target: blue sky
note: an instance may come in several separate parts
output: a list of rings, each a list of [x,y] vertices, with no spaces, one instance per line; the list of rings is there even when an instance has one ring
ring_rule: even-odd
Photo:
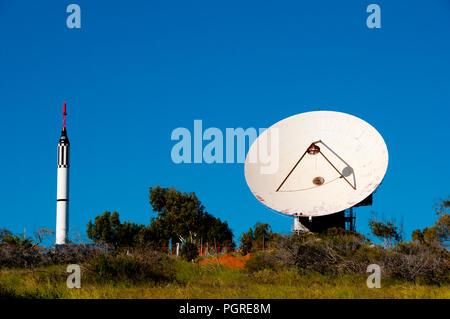
[[[184,192],[195,191],[210,213],[227,221],[237,237],[257,221],[270,222],[276,232],[289,232],[291,221],[272,213],[253,197],[245,182],[243,164],[205,164],[175,165],[171,159],[171,131],[178,127],[193,128],[194,119],[202,119],[204,128],[267,127],[291,115],[314,110],[333,110],[353,114],[372,124],[383,136],[389,149],[390,161],[385,180],[376,194],[373,207],[357,209],[357,231],[367,234],[367,221],[372,211],[403,221],[408,237],[413,229],[434,223],[433,203],[449,194],[450,40],[450,0],[420,1],[204,1],[56,1],[34,2],[0,0],[0,227],[30,234],[39,227],[55,228],[56,202],[56,146],[60,134],[62,102],[66,99],[68,106],[68,131],[72,146],[70,228],[85,234],[86,223],[105,210],[118,211],[122,219],[145,223],[153,216],[147,197],[149,185],[172,186]],[[66,28],[66,6],[74,2],[81,6],[82,29]],[[372,2],[381,6],[382,29],[368,29],[366,8]]]

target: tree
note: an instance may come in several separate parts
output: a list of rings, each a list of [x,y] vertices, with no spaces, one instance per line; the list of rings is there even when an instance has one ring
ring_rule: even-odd
[[[384,246],[387,248],[393,247],[394,245],[402,240],[402,237],[398,226],[395,225],[393,221],[386,222],[382,221],[377,221],[375,214],[369,221],[369,226],[373,234],[378,238],[383,241]]]
[[[449,247],[450,235],[450,200],[449,199],[445,200],[441,200],[437,205],[436,212],[438,216],[439,214],[439,219],[435,223],[433,227],[435,232],[437,241],[442,247],[447,248]]]
[[[413,241],[417,241],[421,243],[425,243],[424,236],[423,232],[419,229],[417,229],[412,232],[412,239]]]
[[[196,244],[190,241],[186,241],[181,248],[180,255],[188,261],[191,261],[195,259],[199,256],[198,247]]]
[[[54,235],[54,233],[52,230],[45,228],[39,228],[34,234],[34,245],[37,246],[44,242],[48,236]]]
[[[247,232],[242,233],[240,240],[241,244],[241,247],[243,254],[260,249],[264,250],[268,247],[269,243],[273,241],[275,237],[277,238],[281,237],[277,233],[273,233],[269,223],[264,223],[258,222]]]
[[[449,246],[450,236],[450,214],[448,213],[444,213],[446,214],[442,214],[439,218],[437,222],[436,220],[434,227],[436,230],[436,234],[437,240],[440,244],[442,246],[446,248],[450,247]]]
[[[440,216],[445,215],[450,213],[450,198],[443,200],[442,199],[435,204],[434,203],[435,213]]]
[[[252,251],[253,244],[254,238],[253,231],[251,227],[248,232],[244,233],[243,232],[240,239],[242,252],[245,255]]]
[[[272,235],[272,231],[269,223],[264,223],[257,222],[254,227],[254,232],[253,230],[254,236],[254,240],[256,241],[256,245],[260,247],[264,250],[265,250],[266,245],[271,239]]]
[[[154,212],[157,212],[157,217],[152,218],[151,227],[157,230],[162,239],[168,240],[171,238],[182,242],[189,237],[195,238],[195,242],[211,242],[215,241],[223,246],[225,242],[232,246],[232,232],[226,222],[222,222],[220,218],[216,218],[207,212],[195,193],[183,193],[173,188],[164,188],[158,186],[149,188],[149,200]]]
[[[95,218],[94,222],[90,221],[87,225],[87,236],[96,243],[104,243],[111,244],[117,247],[120,246],[135,246],[141,243],[139,239],[145,236],[149,231],[144,225],[127,222],[121,223],[118,213],[114,211],[112,215],[108,210]]]
[[[450,212],[449,214],[450,200],[442,200],[435,204],[435,209],[436,213],[439,217],[438,219],[432,227],[427,227],[422,230],[418,229],[414,230],[412,234],[412,240],[417,241],[423,244],[438,246],[440,246],[444,248],[448,248],[450,239]]]

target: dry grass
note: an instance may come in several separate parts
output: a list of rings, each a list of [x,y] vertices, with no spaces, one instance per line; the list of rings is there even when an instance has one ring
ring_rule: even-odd
[[[102,284],[82,281],[82,289],[67,289],[65,282],[66,276],[64,267],[55,266],[36,269],[32,271],[20,269],[4,270],[0,271],[0,297],[34,298],[81,298],[86,299],[121,298],[125,299],[156,298],[270,298],[278,299],[317,298],[391,298],[400,299],[429,298],[450,299],[450,285],[426,285],[403,281],[382,280],[382,287],[378,289],[369,289],[366,285],[366,277],[359,275],[326,276],[315,273],[301,276],[297,271],[291,270],[275,271],[263,270],[253,274],[248,274],[241,270],[222,267],[212,264],[207,264],[202,266],[189,264],[184,262],[177,262],[177,278],[174,282],[161,284],[145,283],[134,285],[119,283]]]

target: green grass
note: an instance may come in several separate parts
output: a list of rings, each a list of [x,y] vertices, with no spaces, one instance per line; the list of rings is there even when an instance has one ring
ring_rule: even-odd
[[[221,267],[215,264],[209,264],[200,266],[179,261],[176,265],[176,278],[173,282],[156,284],[150,283],[142,283],[135,285],[120,282],[104,284],[82,279],[82,289],[67,289],[66,284],[66,278],[65,267],[53,266],[31,270],[17,269],[6,269],[0,270],[0,298],[130,298],[134,299],[141,298],[276,298],[415,298],[450,298],[450,285],[429,285],[393,280],[382,280],[380,289],[369,289],[366,285],[367,276],[357,275],[327,276],[315,273],[302,275],[297,271],[293,270],[272,271],[264,270],[251,275],[243,271]]]

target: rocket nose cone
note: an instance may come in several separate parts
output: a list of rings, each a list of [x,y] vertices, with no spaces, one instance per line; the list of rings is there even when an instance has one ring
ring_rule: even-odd
[[[70,144],[69,141],[66,128],[64,126],[61,133],[61,136],[59,142],[61,144]]]

